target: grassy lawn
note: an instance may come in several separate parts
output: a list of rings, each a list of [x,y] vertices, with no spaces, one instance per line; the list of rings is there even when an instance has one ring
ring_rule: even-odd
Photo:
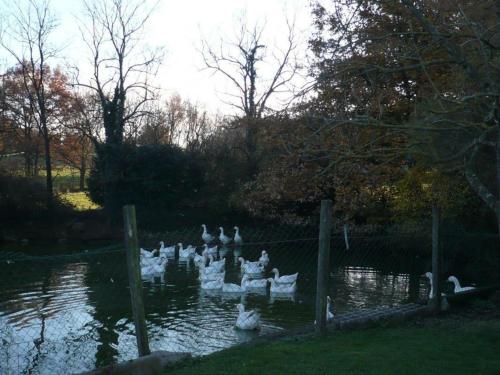
[[[358,374],[500,374],[500,319],[485,321],[474,321],[428,325],[408,324],[396,327],[376,328],[366,330],[347,332],[336,332],[325,338],[303,338],[289,339],[266,344],[229,349],[200,359],[194,359],[169,370],[164,374]]]
[[[100,206],[92,202],[88,196],[86,192],[69,192],[67,193],[61,193],[60,195],[62,199],[70,203],[76,210],[80,211],[91,210],[100,208]]]

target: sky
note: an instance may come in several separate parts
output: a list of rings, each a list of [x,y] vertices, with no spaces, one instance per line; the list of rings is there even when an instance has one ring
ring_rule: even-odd
[[[232,37],[235,33],[240,17],[245,14],[249,25],[256,23],[265,27],[264,42],[269,46],[280,46],[287,35],[286,18],[295,20],[295,30],[300,39],[299,53],[305,54],[307,41],[311,28],[310,4],[308,0],[160,0],[147,25],[144,44],[153,47],[163,47],[165,52],[163,62],[154,81],[161,88],[162,96],[166,97],[177,92],[183,97],[202,104],[211,112],[227,112],[230,108],[222,103],[229,98],[223,94],[231,90],[227,80],[203,68],[203,61],[200,54],[201,40],[207,40],[209,44],[219,45],[221,38]],[[89,66],[77,20],[83,8],[82,0],[51,0],[52,9],[60,24],[53,35],[55,43],[63,47],[58,64],[71,66],[78,65],[85,71]],[[0,51],[0,65],[8,65],[9,61],[4,51]],[[263,75],[267,68],[263,67]]]

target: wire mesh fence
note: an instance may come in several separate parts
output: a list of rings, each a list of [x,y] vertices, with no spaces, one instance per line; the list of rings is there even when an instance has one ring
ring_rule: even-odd
[[[140,233],[140,274],[150,351],[163,350],[203,355],[263,336],[312,325],[314,321],[318,258],[318,228],[313,226],[270,226],[262,228],[239,227],[235,243],[236,228],[225,228],[224,235],[231,239],[226,245],[221,242],[219,226],[212,225],[207,228],[213,239],[205,248],[202,227],[171,230],[160,233]],[[76,373],[135,358],[138,354],[131,300],[125,248],[120,244],[80,251],[41,254],[25,251],[0,251],[2,270],[0,277],[0,374],[61,374]],[[328,278],[327,293],[330,298],[327,317],[369,308],[392,306],[427,297],[429,286],[423,274],[431,269],[431,241],[429,233],[363,233],[351,228],[348,233],[338,232],[333,233]],[[464,284],[480,286],[498,282],[500,266],[497,235],[448,235],[443,236],[444,278],[455,274]],[[448,283],[444,291],[453,293],[453,283]]]

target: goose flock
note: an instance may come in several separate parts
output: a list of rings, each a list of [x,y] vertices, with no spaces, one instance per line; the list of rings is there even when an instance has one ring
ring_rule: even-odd
[[[226,246],[231,243],[239,246],[243,245],[243,239],[238,226],[234,226],[234,234],[231,238],[225,233],[223,227],[219,227],[220,232],[218,238],[222,248],[212,244],[217,238],[208,232],[206,224],[202,224],[202,233],[201,238],[204,244],[200,255],[195,246],[189,245],[185,247],[180,241],[177,245],[165,246],[164,242],[160,241],[160,248],[151,251],[141,248],[140,253],[141,274],[143,278],[148,279],[157,276],[163,277],[169,259],[174,258],[178,249],[178,260],[183,261],[193,261],[199,272],[200,288],[205,291],[219,291],[224,294],[236,296],[249,292],[265,292],[270,284],[270,296],[293,296],[297,289],[298,272],[290,275],[280,275],[279,270],[274,267],[270,272],[275,277],[266,277],[266,268],[270,262],[270,257],[266,250],[261,250],[259,259],[252,261],[241,256],[241,251],[237,246],[234,251],[235,264],[239,264],[241,278],[238,283],[226,283],[226,260],[224,256],[227,252]],[[244,304],[237,304],[238,314],[235,325],[238,329],[247,330],[253,330],[260,328],[260,314],[252,310],[246,311]]]

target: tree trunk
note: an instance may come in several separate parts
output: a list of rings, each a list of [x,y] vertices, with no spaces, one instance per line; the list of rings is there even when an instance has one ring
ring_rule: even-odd
[[[496,205],[495,210],[497,221],[498,234],[500,237],[500,123],[499,114],[500,110],[498,109],[499,101],[497,97],[497,105],[495,110],[496,124],[497,128],[496,147],[495,149],[496,153],[496,186],[497,190]]]
[[[79,189],[80,191],[84,191],[85,189],[85,183],[86,165],[85,160],[86,159],[82,158],[81,165],[79,171]]]
[[[34,153],[33,166],[33,175],[34,177],[38,177],[39,173],[39,151],[38,146],[37,146]]]
[[[53,212],[53,187],[52,172],[51,165],[50,142],[50,138],[46,126],[44,126],[43,138],[44,138],[45,161],[46,173],[47,206],[50,216]]]

